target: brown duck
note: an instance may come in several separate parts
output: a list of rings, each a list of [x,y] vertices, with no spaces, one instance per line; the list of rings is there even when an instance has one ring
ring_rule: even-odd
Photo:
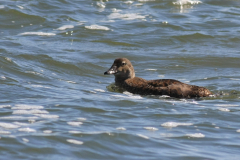
[[[103,74],[105,75],[114,74],[115,78],[115,84],[131,93],[143,95],[167,95],[171,97],[182,98],[186,98],[207,97],[213,94],[212,93],[207,89],[206,88],[193,85],[189,85],[176,80],[170,79],[145,80],[145,79],[137,77],[135,77],[135,72],[133,67],[130,61],[126,58],[119,58],[114,60],[114,62],[110,69]]]

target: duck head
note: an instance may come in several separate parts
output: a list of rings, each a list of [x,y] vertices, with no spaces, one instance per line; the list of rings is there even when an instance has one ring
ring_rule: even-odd
[[[105,72],[104,75],[107,75],[114,74],[115,78],[115,81],[120,80],[125,80],[129,78],[134,78],[135,76],[134,68],[133,67],[130,61],[126,58],[118,58],[117,60],[116,58],[113,64],[110,69]]]

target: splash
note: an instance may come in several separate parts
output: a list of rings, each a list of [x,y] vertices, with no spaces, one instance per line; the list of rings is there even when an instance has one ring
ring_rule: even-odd
[[[193,5],[203,3],[200,1],[186,0],[178,0],[177,2],[173,2],[174,5],[181,5],[179,6],[188,5]]]

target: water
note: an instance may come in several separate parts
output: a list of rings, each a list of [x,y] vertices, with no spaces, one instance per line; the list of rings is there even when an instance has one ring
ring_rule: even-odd
[[[240,2],[236,0],[204,0],[198,1],[180,0],[99,1],[95,0],[81,1],[50,0],[42,1],[1,1],[0,6],[0,68],[1,95],[0,102],[0,149],[1,159],[152,159],[185,159],[239,159],[240,153],[240,122],[239,118],[240,108],[240,45],[240,23],[239,19],[240,11]],[[172,78],[183,82],[206,87],[212,91],[217,96],[203,99],[176,99],[163,96],[147,96],[133,95],[127,92],[121,93],[111,90],[114,80],[113,76],[102,75],[111,65],[114,59],[120,57],[126,57],[133,63],[137,76],[147,79]]]

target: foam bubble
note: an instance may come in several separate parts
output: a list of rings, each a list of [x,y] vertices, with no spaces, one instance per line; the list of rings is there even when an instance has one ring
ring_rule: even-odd
[[[82,145],[83,143],[84,142],[72,139],[67,139],[66,141],[70,143],[77,144],[78,145]]]
[[[240,129],[239,129],[235,132],[239,132],[240,134]]]
[[[92,25],[90,26],[85,26],[85,28],[95,30],[111,30],[107,27],[98,25]]]
[[[232,104],[217,104],[213,106],[226,107],[236,107],[240,105]]]
[[[122,127],[119,127],[115,129],[119,130],[126,130],[126,128]]]
[[[2,9],[6,7],[4,5],[0,5],[0,9]]]
[[[186,136],[194,138],[201,138],[205,137],[205,135],[201,133],[196,133],[192,134],[186,134]]]
[[[138,0],[138,2],[147,2],[154,1],[156,0]]]
[[[82,132],[78,131],[69,131],[69,133],[74,134],[80,134]]]
[[[100,89],[93,89],[96,91],[101,92],[106,92],[104,90]]]
[[[50,113],[45,110],[39,110],[35,109],[37,110],[17,110],[13,111],[12,115],[13,114],[46,114]]]
[[[0,117],[0,119],[30,119],[28,118],[32,119],[36,119],[39,117],[30,117],[16,116],[10,116],[6,117]]]
[[[11,132],[7,131],[0,131],[0,134],[11,134]]]
[[[132,1],[126,1],[122,3],[131,4],[135,2]]]
[[[39,117],[48,119],[59,118],[59,116],[57,115],[43,114],[35,114],[33,115],[39,116]]]
[[[18,8],[23,9],[24,9],[24,7],[17,5]]]
[[[84,124],[81,122],[67,122],[67,124],[74,126],[78,126]]]
[[[96,5],[101,8],[105,8],[107,6],[102,2],[97,2]]]
[[[153,71],[157,71],[157,69],[146,69],[144,70]]]
[[[125,14],[123,14],[116,12],[112,13],[107,17],[110,19],[117,19],[128,20],[143,19],[146,17],[144,16],[142,16],[135,13]]]
[[[187,0],[178,0],[177,2],[173,2],[174,5],[181,5],[179,6],[185,5],[189,5],[189,4],[193,5],[203,3],[201,1]]]
[[[29,132],[36,132],[36,130],[29,128],[21,128],[17,130],[20,130],[18,131]]]
[[[86,121],[88,119],[81,117],[76,119],[79,121]]]
[[[52,133],[52,131],[50,130],[44,130],[43,133],[48,134]]]
[[[141,134],[136,134],[140,137],[141,137],[145,139],[149,139],[150,138],[146,136]]]
[[[20,126],[24,126],[29,125],[29,123],[25,123],[17,122],[12,122],[15,124]]]
[[[11,107],[11,105],[0,105],[0,109],[1,108]]]
[[[72,25],[64,25],[56,29],[59,30],[64,30],[74,28],[74,26]]]
[[[161,125],[161,126],[169,128],[180,126],[189,126],[194,124],[190,123],[185,123],[171,122],[166,122],[162,124]]]
[[[57,35],[54,33],[40,32],[23,32],[25,33],[20,33],[20,35],[33,35],[46,36],[53,36]]]
[[[130,96],[116,95],[110,95],[113,97],[127,99],[144,99],[142,97],[137,95],[138,96]]]
[[[29,140],[25,138],[22,138],[23,141],[27,143],[29,142]]]
[[[0,122],[0,127],[1,127],[9,129],[19,128],[20,126],[9,123]]]
[[[14,105],[16,106],[11,108],[12,109],[24,110],[33,109],[43,109],[44,107],[43,106],[35,105],[30,105],[20,104],[16,104],[18,105]]]
[[[219,108],[220,111],[229,112],[230,112],[230,110],[226,108]]]
[[[153,127],[144,127],[144,129],[154,131],[159,130],[157,128]]]

